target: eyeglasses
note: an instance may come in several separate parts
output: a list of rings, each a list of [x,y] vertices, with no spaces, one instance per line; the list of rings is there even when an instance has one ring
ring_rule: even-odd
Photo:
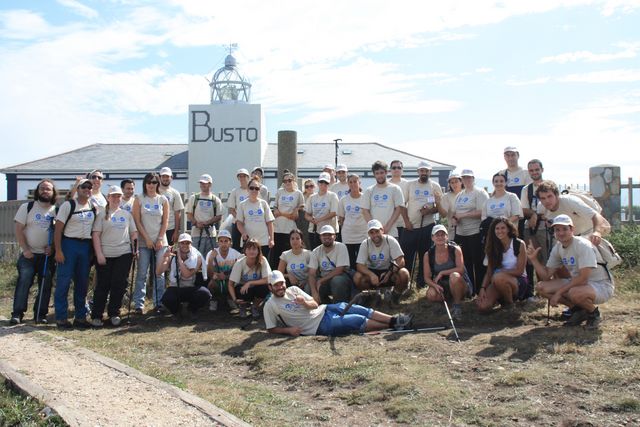
[[[148,184],[152,184],[156,185],[160,183],[157,181],[149,181],[145,183]]]
[[[93,179],[103,180],[103,177],[98,175],[91,175],[90,178]]]
[[[82,185],[78,188],[85,189],[92,189],[92,185]]]
[[[305,185],[305,188],[313,188],[316,186],[312,184],[307,184],[309,185]]]
[[[249,187],[249,190],[254,191],[259,191],[260,189],[260,187],[255,187],[251,186],[253,187]]]
[[[392,166],[391,169],[394,170],[402,170],[402,167],[400,166]]]

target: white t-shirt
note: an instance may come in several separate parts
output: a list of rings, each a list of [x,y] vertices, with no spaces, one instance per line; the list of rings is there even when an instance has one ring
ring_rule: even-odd
[[[455,215],[459,214],[466,213],[482,209],[489,197],[485,190],[474,187],[471,189],[461,191],[456,198],[455,207]],[[480,232],[480,225],[482,220],[479,218],[463,218],[457,222],[456,234],[462,236],[471,236]]]
[[[396,259],[404,254],[398,242],[394,237],[385,235],[383,238],[380,246],[376,246],[373,241],[369,238],[362,242],[360,246],[356,263],[364,265],[369,269],[382,270],[388,270],[390,266],[391,261]]]
[[[105,208],[100,208],[97,213],[97,218],[93,225],[93,231],[100,232],[100,238],[103,255],[107,258],[114,258],[131,252],[131,243],[130,234],[137,231],[136,225],[130,213],[120,208],[114,212],[110,212],[107,218],[105,214]]]
[[[405,202],[405,206],[408,200],[408,191],[407,193],[408,185],[409,181],[404,178],[401,178],[399,182],[393,182],[390,178],[388,181],[389,183],[397,185],[401,188]],[[397,226],[395,227],[405,227],[404,218],[403,220],[402,215],[400,215],[397,220],[395,225]]]
[[[446,217],[448,218],[447,225],[449,239],[452,240],[455,238],[455,232],[456,228],[452,224],[451,218],[454,214],[455,210],[455,202],[457,197],[459,193],[448,192],[443,195],[441,202],[441,206],[447,213]]]
[[[553,247],[551,253],[547,262],[547,266],[551,268],[559,268],[564,265],[567,269],[572,277],[578,277],[580,268],[592,268],[588,281],[591,282],[611,282],[609,277],[604,267],[597,262],[604,263],[597,249],[591,243],[588,239],[575,235],[573,240],[565,249],[559,241]]]
[[[574,236],[587,236],[593,233],[593,226],[592,217],[598,213],[575,195],[567,195],[559,195],[558,199],[559,201],[558,209],[554,211],[547,210],[541,203],[537,206],[538,214],[544,215],[547,220],[551,220],[556,217],[562,214],[570,216],[574,225]]]
[[[215,249],[216,252],[217,272],[225,273],[226,274],[231,272],[233,266],[237,260],[244,256],[239,252],[233,248],[229,248],[228,252],[226,257],[222,257],[219,249]],[[209,261],[213,253],[213,250],[210,250],[206,256],[205,264],[209,266]],[[214,264],[214,270],[215,268],[215,262]]]
[[[337,215],[339,201],[337,195],[331,191],[327,191],[323,196],[318,193],[314,194],[307,199],[305,206],[305,212],[306,212],[316,218],[322,217],[331,212],[335,212]],[[318,223],[316,232],[318,232],[323,225],[329,225],[333,226],[336,232],[339,232],[337,217],[336,215],[328,220]],[[310,222],[309,227],[309,232],[313,232],[314,225]]]
[[[284,188],[280,188],[276,193],[276,208],[282,213],[290,214],[291,213],[298,212],[299,208],[305,204],[303,195],[301,191],[295,190],[291,192],[287,192]],[[275,228],[274,226],[275,233],[282,233],[287,234],[291,232],[292,230],[297,228],[295,220],[288,219],[282,216],[275,218]]]
[[[498,197],[492,196],[487,200],[482,209],[481,219],[483,220],[488,217],[496,218],[502,216],[509,218],[510,217],[516,215],[523,218],[522,206],[520,201],[516,195],[507,191],[502,197]]]
[[[167,230],[175,230],[175,213],[184,209],[184,204],[181,195],[179,191],[172,187],[168,187],[165,191],[161,193],[168,200],[170,212],[168,220],[168,225]]]
[[[261,259],[261,269],[258,271],[255,267],[249,267],[246,262],[246,257],[244,256],[235,262],[232,268],[229,280],[234,282],[236,284],[245,284],[246,282],[253,281],[268,277],[271,272],[268,262],[263,255]]]
[[[420,211],[425,205],[433,207],[436,201],[436,196],[442,196],[442,190],[439,184],[429,179],[426,183],[422,183],[418,180],[409,181],[406,192],[408,199],[407,204],[408,214],[414,228],[424,227],[434,223],[434,214],[425,215],[423,218]]]
[[[127,211],[132,214],[133,212],[133,205],[135,198],[135,196],[132,196],[129,200],[125,201],[123,198],[120,207],[122,209]]]
[[[362,207],[369,210],[372,218],[379,220],[384,226],[392,216],[396,207],[403,207],[405,203],[403,194],[399,186],[387,182],[383,188],[375,184],[366,189],[363,195],[363,203]],[[395,223],[390,230],[385,230],[386,234],[398,237],[398,232]]]
[[[232,209],[237,210],[238,205],[243,201],[249,198],[249,190],[239,187],[232,190],[229,195],[227,202],[227,207],[230,211]],[[236,222],[235,216],[233,222]]]
[[[168,245],[165,232],[160,236],[160,231],[162,223],[162,219],[164,208],[165,197],[158,194],[154,197],[145,196],[141,194],[137,196],[141,209],[141,222],[147,234],[152,241],[155,241],[161,238],[163,247]]]
[[[527,170],[523,169],[522,167],[518,167],[517,171],[511,171],[504,168],[501,172],[507,176],[506,185],[508,187],[512,187],[523,186],[528,184],[532,182],[532,180]]]
[[[95,215],[92,210],[92,206],[90,201],[83,205],[79,204],[77,199],[74,213],[69,216],[71,205],[69,201],[65,201],[60,207],[55,220],[63,223],[67,222],[67,217],[69,217],[68,222],[63,232],[64,236],[71,238],[84,239],[90,239]]]
[[[362,207],[363,199],[362,193],[358,198],[354,198],[351,194],[349,194],[339,200],[338,212],[338,216],[344,218],[341,232],[342,242],[346,244],[358,244],[367,238],[367,223],[363,215]]]
[[[205,222],[211,221],[215,216],[222,215],[224,208],[220,199],[214,194],[211,193],[207,195],[194,194],[189,197],[187,204],[185,208],[187,213],[193,213],[194,221]],[[193,225],[191,231],[191,235],[194,237],[200,237],[207,234],[203,229],[198,228]],[[171,212],[170,216],[173,216],[174,212]],[[194,209],[194,203],[195,205],[195,212]]]
[[[266,201],[258,198],[256,202],[252,202],[248,199],[238,205],[236,219],[244,224],[245,232],[249,237],[257,240],[261,246],[268,245],[270,236],[268,231],[267,224],[275,219]]]
[[[344,183],[338,182],[330,186],[329,190],[337,195],[339,200],[340,200],[347,195],[349,191],[349,187],[347,182]]]
[[[301,253],[297,255],[293,253],[293,250],[284,251],[279,258],[286,263],[286,272],[290,275],[294,275],[300,284],[306,284],[308,280],[308,272],[313,255],[308,249],[303,249]]]
[[[309,309],[295,302],[296,296],[302,296],[309,301],[314,299],[296,286],[287,288],[283,297],[277,297],[274,295],[265,303],[263,312],[266,329],[271,329],[277,327],[279,318],[280,317],[287,327],[300,327],[302,330],[302,335],[315,335],[318,328],[321,322],[326,309],[326,305],[321,305],[315,309]]]
[[[198,259],[202,259],[202,256],[198,250],[191,246],[189,254],[184,262],[185,266],[189,269],[196,269],[197,267]],[[177,287],[178,285],[176,278],[176,268],[177,260],[172,258],[170,262],[169,283],[169,287]],[[181,274],[180,279],[180,287],[193,287],[195,283],[195,279],[197,271],[190,277],[185,280]],[[206,270],[205,265],[201,265],[201,270]]]
[[[333,249],[329,252],[325,251],[324,245],[319,246],[313,250],[313,256],[310,261],[311,261],[310,268],[314,269],[320,272],[320,276],[323,277],[338,267],[350,267],[350,262],[348,252],[346,245],[340,242],[335,242]]]
[[[27,245],[33,254],[43,254],[45,248],[49,243],[49,229],[55,216],[55,206],[51,205],[47,208],[43,207],[40,202],[35,201],[31,210],[27,215],[28,202],[20,206],[14,218],[15,222],[25,225],[24,232]]]

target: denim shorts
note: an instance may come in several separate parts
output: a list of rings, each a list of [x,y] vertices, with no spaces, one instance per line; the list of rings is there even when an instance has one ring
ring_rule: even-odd
[[[320,324],[315,335],[335,336],[344,335],[354,332],[365,332],[366,321],[371,317],[374,310],[369,308],[353,304],[344,316],[340,316],[348,304],[344,302],[334,304],[328,304]]]

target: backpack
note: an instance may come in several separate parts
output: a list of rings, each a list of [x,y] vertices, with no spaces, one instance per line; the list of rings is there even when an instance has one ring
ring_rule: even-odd
[[[214,213],[213,217],[217,216],[217,206],[215,198],[215,194],[214,196],[212,193],[211,198],[201,198],[199,197],[199,193],[194,193],[194,197],[195,195],[192,211],[192,216],[195,220],[195,213],[197,205],[200,200],[204,200],[211,201],[213,204]],[[212,225],[216,230],[219,229],[219,222],[217,222],[212,224]]]
[[[90,202],[91,209],[87,210],[82,210],[75,212],[76,204],[76,203],[75,199],[71,199],[67,201],[70,203],[70,208],[69,213],[65,221],[63,228],[63,233],[72,215],[80,214],[82,213],[89,212],[89,211],[93,212],[94,217],[94,221],[95,221],[97,213],[96,207],[92,204]],[[58,207],[57,210],[59,209]]]
[[[435,245],[431,245],[431,246],[428,251],[429,255],[429,264],[432,274],[433,274],[435,263]],[[459,248],[459,245],[453,241],[449,240],[447,243],[447,245],[449,253],[449,258],[454,260],[455,262],[455,251],[458,246]]]
[[[613,246],[607,239],[601,238],[601,242],[596,248],[600,254],[603,260],[603,263],[598,263],[599,265],[603,265],[609,274],[608,269],[612,269],[616,267],[622,263],[622,258],[617,252]]]
[[[602,213],[602,207],[589,191],[586,191],[568,188],[562,191],[561,194],[566,195],[571,195],[576,197],[583,201],[586,204],[593,209],[598,213]]]

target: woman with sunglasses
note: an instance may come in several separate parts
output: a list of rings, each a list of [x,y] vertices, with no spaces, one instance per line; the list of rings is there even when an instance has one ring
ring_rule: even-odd
[[[228,291],[231,298],[238,306],[240,310],[240,317],[247,317],[247,309],[251,306],[251,313],[253,317],[257,319],[260,315],[259,308],[262,301],[269,295],[268,280],[271,270],[266,259],[261,252],[261,246],[257,240],[249,238],[245,243],[244,248],[244,257],[240,258],[233,266],[228,283]]]
[[[362,197],[361,181],[358,175],[353,173],[348,176],[347,182],[349,187],[349,193],[339,200],[338,214],[338,218],[342,232],[342,242],[346,245],[348,250],[351,268],[355,270],[357,257],[361,243],[368,238],[367,231],[367,222],[363,215],[362,206],[363,202]]]
[[[254,239],[260,244],[262,252],[267,258],[270,249],[274,246],[274,217],[267,202],[259,197],[261,187],[259,181],[252,179],[248,182],[249,197],[238,205],[236,213],[236,224],[238,229],[242,236],[242,241],[246,241],[249,239]]]
[[[276,193],[276,207],[273,213],[275,220],[274,241],[274,246],[270,254],[270,266],[274,269],[277,267],[281,254],[286,250],[290,249],[289,238],[289,233],[296,228],[296,221],[299,209],[304,206],[304,197],[301,191],[295,188],[295,176],[291,172],[283,174],[283,185]]]
[[[143,180],[143,194],[137,196],[134,202],[133,215],[140,239],[139,245],[139,259],[134,294],[134,301],[136,314],[143,314],[146,289],[145,285],[150,264],[153,268],[162,262],[164,251],[168,245],[166,233],[170,211],[168,200],[159,193],[160,180],[157,173],[147,173]],[[155,274],[154,287],[154,309],[161,311],[161,301],[165,288],[164,274],[159,274]]]
[[[103,208],[107,206],[107,201],[101,191],[104,177],[101,170],[94,170],[83,176],[76,176],[76,181],[66,197],[66,199],[77,198],[77,191],[79,183],[84,180],[89,180],[92,185],[90,200],[92,205]]]
[[[311,289],[308,280],[308,272],[312,254],[309,250],[305,248],[302,236],[302,232],[298,229],[293,229],[289,234],[289,240],[291,249],[282,253],[279,261],[278,270],[283,273],[289,286],[296,286],[311,295]]]
[[[133,219],[130,213],[120,207],[123,193],[119,186],[111,186],[108,193],[108,205],[98,214],[93,226],[93,245],[96,256],[96,263],[97,283],[94,293],[93,308],[91,312],[91,325],[100,328],[103,324],[103,313],[109,299],[107,313],[112,326],[120,326],[120,310],[127,285],[127,278],[133,258],[132,247],[137,238],[137,230]]]

